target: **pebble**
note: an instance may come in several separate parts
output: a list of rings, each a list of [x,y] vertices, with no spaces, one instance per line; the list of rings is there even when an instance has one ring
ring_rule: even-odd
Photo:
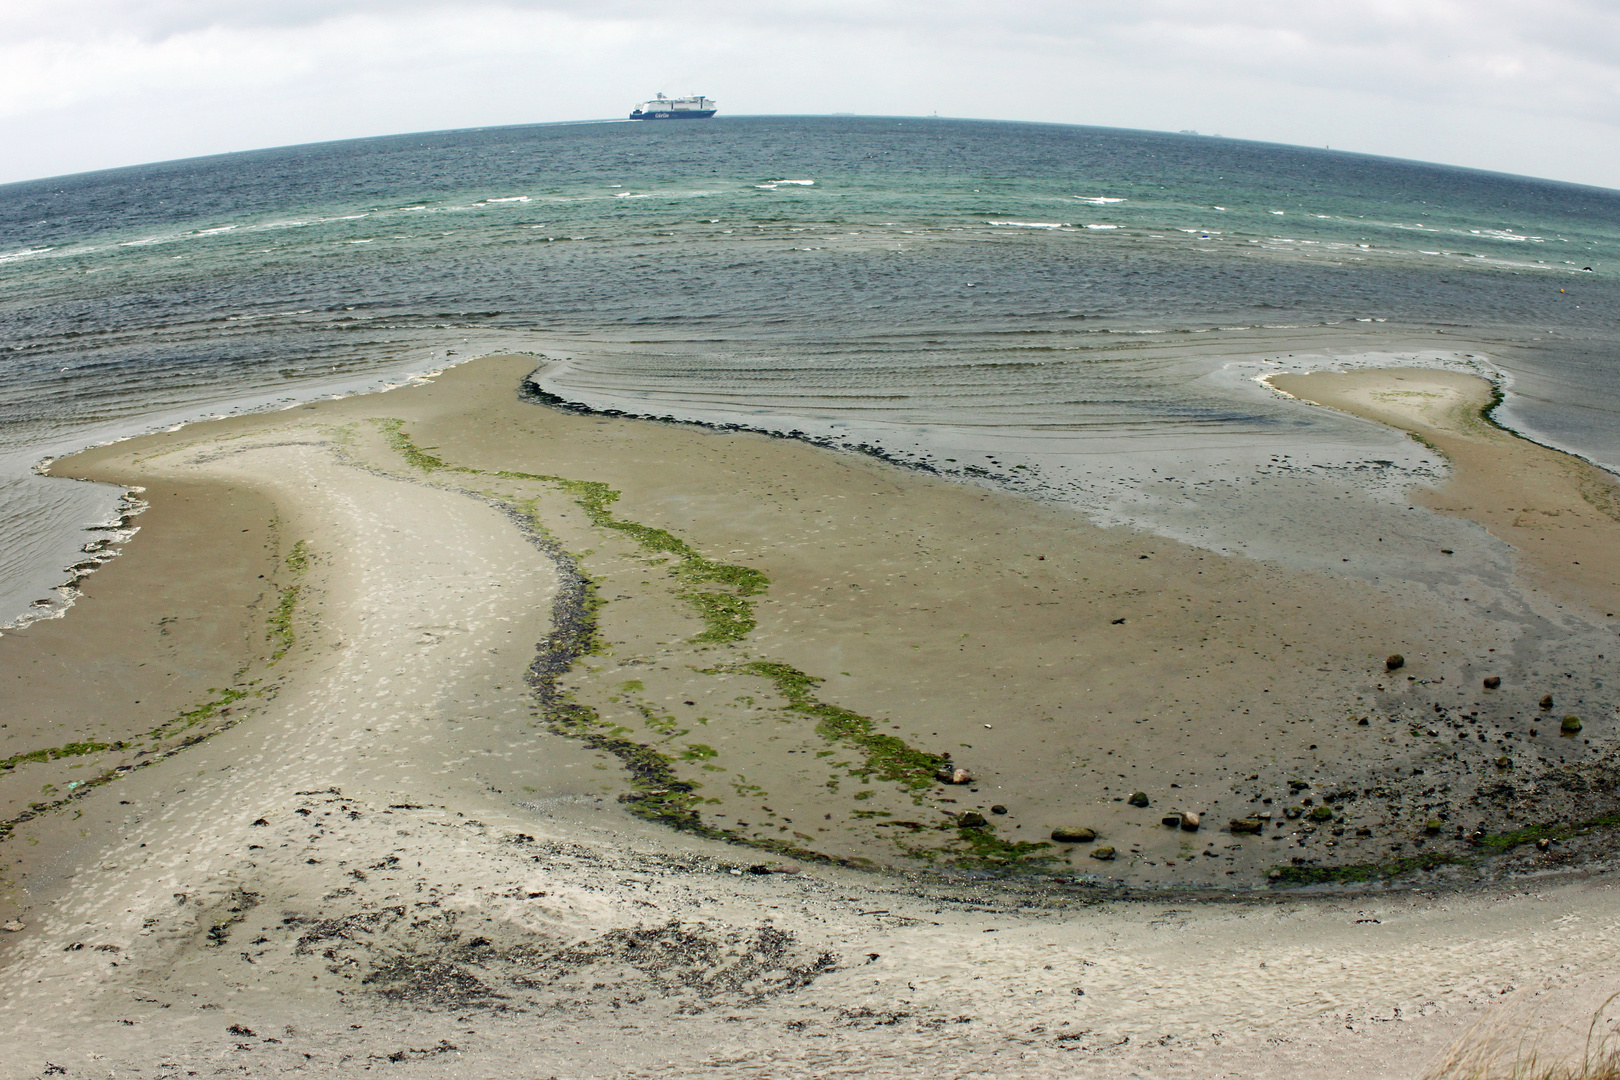
[[[1137,791],[1130,795],[1127,801],[1131,806],[1140,807],[1146,807],[1151,803],[1145,792]]]
[[[1386,671],[1393,671],[1402,668],[1405,663],[1404,657],[1399,653],[1389,655],[1386,659]]]
[[[9,921],[0,925],[0,930],[13,933],[22,931],[26,925],[18,921]]]
[[[1193,812],[1188,812],[1184,811],[1179,816],[1179,826],[1183,831],[1196,832],[1200,826],[1200,814]]]
[[[1239,818],[1229,820],[1229,830],[1234,834],[1252,833],[1257,834],[1261,832],[1264,824],[1257,818]]]
[[[1088,843],[1095,840],[1097,835],[1095,829],[1080,827],[1061,827],[1053,830],[1050,837],[1054,841],[1064,843]]]
[[[1090,852],[1090,856],[1095,859],[1106,861],[1112,861],[1116,856],[1116,852],[1114,847],[1110,846],[1105,846],[1096,848]]]
[[[1576,734],[1582,730],[1582,720],[1577,716],[1570,715],[1564,717],[1561,723],[1561,732],[1565,734]]]
[[[1483,686],[1488,689],[1494,689],[1500,687],[1502,679],[1498,676],[1490,676],[1483,679]]]
[[[987,819],[981,814],[971,811],[960,813],[956,819],[957,828],[984,828],[988,823]]]
[[[972,777],[968,770],[959,767],[947,766],[935,773],[937,781],[945,784],[964,785],[972,782]]]

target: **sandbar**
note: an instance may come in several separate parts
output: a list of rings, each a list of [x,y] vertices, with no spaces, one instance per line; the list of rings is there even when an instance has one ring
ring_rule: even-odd
[[[1571,614],[1555,656],[1466,608],[1089,525],[1069,511],[790,440],[548,409],[522,390],[536,359],[509,355],[463,364],[420,386],[147,436],[57,462],[57,473],[146,487],[146,532],[86,586],[69,617],[0,638],[0,678],[29,687],[29,711],[7,719],[7,756],[78,747],[7,769],[4,874],[6,1061],[67,1067],[346,1071],[408,1063],[415,1076],[522,1068],[611,1075],[745,1075],[861,1061],[874,1076],[937,1068],[1011,1075],[1115,1075],[1125,1066],[1190,1075],[1390,1075],[1439,1050],[1509,989],[1585,993],[1616,945],[1600,784],[1612,768],[1610,718],[1591,715],[1579,740],[1530,728],[1552,675],[1538,666],[1602,647],[1601,613]],[[1433,899],[1425,890],[1485,880],[1495,891]],[[1058,826],[1096,829],[1092,844],[1051,844]],[[1160,823],[1180,809],[1204,816],[1198,833]],[[946,762],[973,775],[960,786],[934,780]]]

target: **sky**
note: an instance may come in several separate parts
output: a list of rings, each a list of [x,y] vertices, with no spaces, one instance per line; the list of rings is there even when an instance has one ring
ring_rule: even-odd
[[[782,4],[753,0],[473,0],[0,0],[0,182],[262,147],[417,131],[618,117],[655,92],[707,94],[728,114],[929,115],[1179,130],[1388,155],[1620,188],[1620,3],[1615,0],[794,0]]]

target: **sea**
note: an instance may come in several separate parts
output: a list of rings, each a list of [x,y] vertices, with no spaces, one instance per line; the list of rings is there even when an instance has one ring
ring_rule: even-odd
[[[140,526],[122,490],[37,475],[40,464],[77,448],[190,421],[398,385],[482,353],[532,352],[543,391],[586,408],[779,432],[1054,501],[1105,525],[1131,525],[1217,550],[1324,568],[1343,564],[1299,513],[1304,486],[1327,477],[1379,513],[1445,470],[1425,448],[1372,425],[1291,401],[1258,380],[1277,371],[1412,363],[1478,372],[1503,389],[1497,420],[1525,435],[1620,472],[1620,191],[1347,153],[1185,134],[934,118],[720,117],[707,121],[586,123],[435,132],[235,153],[0,186],[0,627],[64,613],[74,597],[66,568]]]

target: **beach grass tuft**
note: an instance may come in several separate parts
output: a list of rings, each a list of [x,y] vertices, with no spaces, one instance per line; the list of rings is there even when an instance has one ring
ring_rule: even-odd
[[[1503,1018],[1490,1013],[1447,1050],[1439,1061],[1422,1074],[1422,1080],[1620,1080],[1620,1037],[1612,1011],[1620,993],[1607,997],[1592,1014],[1581,1037],[1569,1040],[1565,1026],[1549,1020],[1547,1008]]]

